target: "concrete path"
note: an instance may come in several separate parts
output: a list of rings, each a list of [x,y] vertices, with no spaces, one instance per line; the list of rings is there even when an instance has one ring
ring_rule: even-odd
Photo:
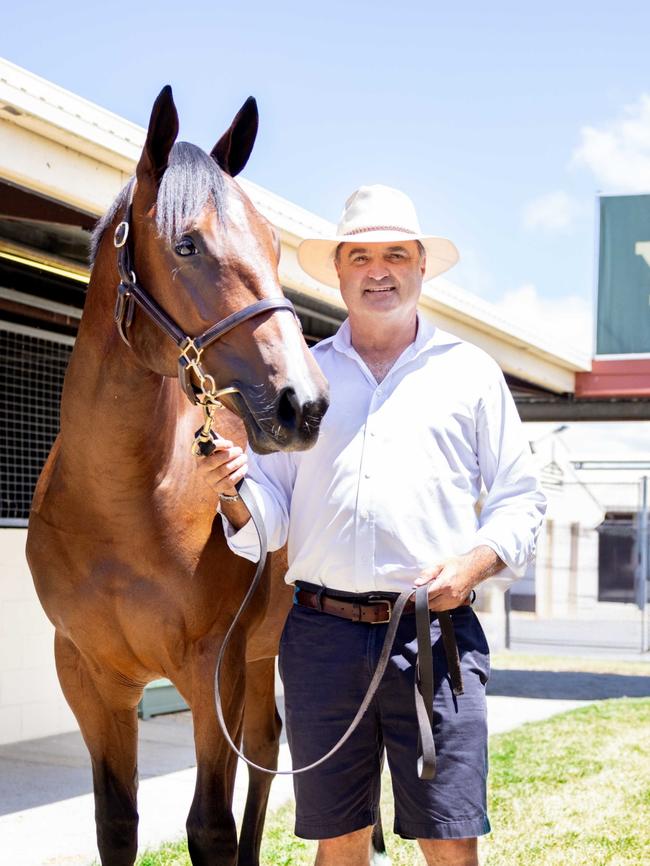
[[[0,860],[12,866],[88,866],[96,856],[90,773],[86,751],[79,735],[74,733],[0,747]],[[139,799],[141,848],[156,847],[162,842],[183,836],[185,818],[191,801],[195,779],[194,756],[189,712],[153,718],[140,724],[140,780]],[[489,685],[488,704],[490,733],[499,733],[603,698],[624,696],[650,696],[650,678],[609,674],[579,674],[571,672],[526,671],[522,655],[522,670],[494,670]],[[280,777],[273,782],[270,806],[273,810],[292,797],[291,779]],[[246,770],[240,766],[235,788],[235,812],[241,816],[245,799]],[[288,749],[285,741],[281,748],[281,767],[290,768]]]
[[[648,653],[641,654],[642,638],[642,615],[636,611],[624,619],[608,618],[598,618],[585,614],[580,618],[544,617],[513,613],[511,617],[511,649],[516,652],[526,652],[548,654],[579,655],[597,657],[624,657],[634,661],[648,659]]]

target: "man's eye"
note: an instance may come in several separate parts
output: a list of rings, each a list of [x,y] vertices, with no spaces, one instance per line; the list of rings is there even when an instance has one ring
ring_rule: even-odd
[[[176,244],[175,249],[176,253],[181,256],[189,256],[197,254],[198,251],[194,243],[190,237],[184,237]]]
[[[363,263],[367,261],[367,257],[365,256],[358,256],[353,259],[353,263]]]

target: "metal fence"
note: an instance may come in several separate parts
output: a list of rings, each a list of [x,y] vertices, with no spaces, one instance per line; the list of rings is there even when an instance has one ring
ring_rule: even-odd
[[[505,597],[508,641],[512,649],[543,651],[638,653],[648,651],[648,562],[649,558],[647,480],[606,480],[599,479],[568,482],[581,485],[602,509],[602,519],[598,523],[582,521],[580,511],[546,519],[540,534],[536,561],[522,580],[514,584]]]
[[[74,338],[12,323],[0,322],[0,526],[26,526],[35,485],[59,429],[59,406],[65,372],[74,344]]]

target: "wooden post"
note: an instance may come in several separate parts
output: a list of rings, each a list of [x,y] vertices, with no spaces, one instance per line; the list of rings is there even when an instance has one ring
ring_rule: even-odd
[[[551,617],[553,613],[553,582],[554,560],[554,521],[551,519],[547,519],[545,525],[546,542],[545,547],[545,567],[543,573],[544,577],[544,581],[540,598],[541,603],[539,612],[542,617]]]
[[[568,611],[569,615],[576,615],[578,606],[578,572],[579,534],[580,524],[577,522],[572,522],[570,528],[571,535],[570,544],[570,560],[569,571],[568,594]]]

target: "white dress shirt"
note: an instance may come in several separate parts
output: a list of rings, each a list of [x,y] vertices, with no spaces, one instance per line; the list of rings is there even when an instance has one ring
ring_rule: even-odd
[[[250,451],[248,480],[265,521],[271,551],[288,542],[288,584],[300,580],[350,592],[403,591],[425,569],[453,555],[464,554],[482,543],[492,548],[510,569],[511,577],[522,575],[535,550],[535,542],[545,509],[545,498],[540,488],[519,416],[499,366],[483,350],[433,326],[419,315],[417,335],[379,385],[351,344],[349,324],[346,320],[335,335],[313,347],[313,354],[330,384],[330,406],[322,422],[319,438],[312,450],[259,456]],[[224,518],[224,527],[231,550],[256,562],[260,549],[251,520],[237,532]],[[476,508],[483,479],[487,494],[478,517]]]

